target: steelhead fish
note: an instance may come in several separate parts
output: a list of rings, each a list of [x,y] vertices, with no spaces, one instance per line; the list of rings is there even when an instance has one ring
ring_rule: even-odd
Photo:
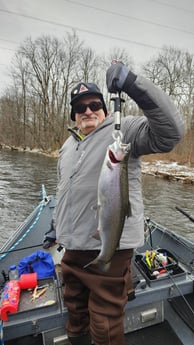
[[[120,240],[124,225],[125,218],[131,216],[131,209],[129,201],[128,176],[128,161],[130,149],[130,144],[124,144],[119,141],[115,141],[114,143],[108,146],[105,158],[102,167],[98,183],[98,226],[97,233],[94,237],[101,240],[101,249],[99,255],[91,262],[84,267],[86,268],[91,265],[97,265],[103,271],[107,271],[110,266],[112,257],[119,246]]]

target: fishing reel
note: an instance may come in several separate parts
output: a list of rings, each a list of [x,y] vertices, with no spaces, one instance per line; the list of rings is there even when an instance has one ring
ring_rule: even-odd
[[[118,143],[122,143],[123,135],[123,134],[121,131],[121,106],[122,102],[125,102],[124,99],[121,98],[120,93],[117,93],[112,95],[111,99],[114,103],[114,130],[112,134],[114,140],[118,142]]]

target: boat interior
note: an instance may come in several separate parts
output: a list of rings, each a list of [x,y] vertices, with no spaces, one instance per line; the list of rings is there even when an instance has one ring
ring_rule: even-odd
[[[126,306],[124,327],[126,339],[126,345],[173,345],[194,345],[194,245],[190,242],[170,231],[147,219],[145,227],[145,245],[134,252],[133,263],[133,273],[134,293],[130,294],[128,302]],[[57,280],[53,277],[38,280],[38,287],[48,286],[46,293],[32,303],[32,290],[21,290],[19,309],[17,313],[9,313],[7,322],[2,322],[2,328],[5,345],[20,345],[25,344],[34,345],[63,345],[68,343],[64,325],[67,319],[67,311],[62,298],[62,291],[63,287],[59,261],[59,257],[54,258],[57,276]],[[38,206],[16,232],[16,233],[2,249],[0,254],[1,270],[5,272],[1,276],[0,284],[3,286],[5,276],[11,264],[17,263],[20,258],[29,255],[33,251],[42,249],[41,240],[49,227],[55,205],[55,200],[52,196],[44,199],[44,207]],[[154,270],[146,264],[146,255],[154,252],[167,255],[168,259],[166,272],[156,275]]]

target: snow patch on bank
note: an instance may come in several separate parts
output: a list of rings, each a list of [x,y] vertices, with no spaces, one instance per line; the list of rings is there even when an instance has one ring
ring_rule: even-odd
[[[192,168],[186,165],[181,165],[176,162],[159,161],[156,161],[152,162],[142,162],[142,173],[145,174],[151,175],[164,178],[171,180],[181,181],[185,183],[194,183],[194,168]]]

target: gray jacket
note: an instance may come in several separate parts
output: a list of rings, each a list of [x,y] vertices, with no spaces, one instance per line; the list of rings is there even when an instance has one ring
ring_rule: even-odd
[[[101,125],[83,139],[84,140],[78,141],[72,135],[67,139],[61,149],[58,164],[58,173],[59,179],[57,191],[57,203],[55,215],[56,234],[57,242],[67,249],[82,250],[100,249],[100,242],[93,237],[98,225],[98,220],[94,210],[97,205],[97,185],[100,172],[106,152],[107,146],[113,142],[112,134],[114,127],[114,120],[112,116],[106,118]],[[167,152],[173,148],[183,135],[183,124],[175,107],[168,96],[160,89],[149,81],[142,77],[137,77],[136,81],[127,91],[128,95],[135,100],[144,112],[144,116],[129,116],[122,118],[122,123],[121,127],[124,137],[123,141],[126,143],[131,143],[131,152],[128,165],[129,183],[129,197],[132,209],[132,216],[126,219],[120,243],[120,249],[136,248],[144,244],[144,213],[141,186],[141,156],[152,153]]]

